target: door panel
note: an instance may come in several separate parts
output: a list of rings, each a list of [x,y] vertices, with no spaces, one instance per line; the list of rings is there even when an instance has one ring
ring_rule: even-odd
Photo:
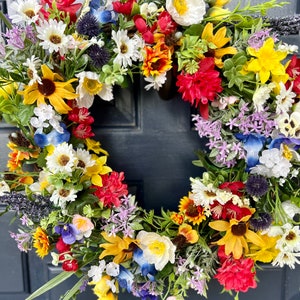
[[[201,175],[201,170],[190,163],[196,158],[195,151],[203,146],[203,142],[199,139],[191,124],[191,111],[189,104],[185,103],[177,96],[169,101],[162,101],[154,91],[146,92],[143,88],[143,83],[138,80],[128,90],[115,90],[116,100],[112,102],[106,102],[96,99],[91,111],[95,119],[95,130],[97,138],[109,153],[108,165],[117,171],[124,171],[126,180],[130,187],[130,192],[136,194],[138,203],[148,209],[155,209],[158,213],[161,207],[168,209],[176,209],[180,198],[186,195],[190,188],[189,177]],[[52,266],[50,256],[42,261],[32,252],[28,255],[20,253],[15,243],[9,236],[9,231],[16,232],[17,224],[8,225],[11,215],[6,215],[0,218],[0,238],[1,242],[0,253],[0,300],[21,300],[60,272],[60,268]],[[260,299],[285,300],[300,300],[300,266],[294,270],[277,268],[267,265],[263,271],[258,270],[257,276],[259,280],[257,289],[252,290],[245,295],[240,294],[240,300]],[[0,137],[3,142],[0,145],[0,171],[5,169],[8,151],[6,147],[7,136],[13,129],[1,123],[0,132]],[[38,298],[40,300],[58,300],[60,296],[77,281],[75,275],[72,278],[52,291]],[[229,300],[233,298],[226,294],[220,295],[221,287],[213,280],[209,285],[208,300]],[[295,0],[282,9],[277,10],[272,14],[279,16],[291,15],[300,10],[300,2]],[[78,300],[97,299],[88,288],[88,292],[78,295]],[[127,294],[121,294],[119,300],[132,300],[136,298]],[[299,43],[299,36],[285,38],[292,43]],[[194,293],[190,293],[188,299],[205,299]],[[4,11],[4,2],[0,2],[2,11]],[[257,0],[250,3],[255,4],[261,2]],[[248,3],[248,0],[244,0],[243,3]],[[233,0],[233,5],[238,2]]]

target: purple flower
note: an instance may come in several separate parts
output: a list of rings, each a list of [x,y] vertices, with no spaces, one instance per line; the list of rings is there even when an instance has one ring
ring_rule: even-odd
[[[30,244],[31,237],[30,233],[17,233],[10,232],[10,236],[17,242],[17,246],[19,250],[23,252],[27,252],[31,249]]]
[[[268,229],[270,226],[272,222],[272,217],[269,213],[263,212],[265,213],[259,213],[258,216],[252,217],[250,220],[250,225],[255,231],[259,231]]]
[[[12,29],[6,31],[6,34],[3,36],[7,38],[7,44],[19,49],[23,49],[24,47],[24,42],[22,38],[23,31],[17,27],[13,27]]]
[[[248,45],[253,48],[257,50],[262,47],[264,42],[267,38],[271,37],[276,41],[278,40],[275,34],[270,34],[272,29],[270,28],[266,29],[263,29],[251,35],[249,39],[248,40]]]
[[[110,58],[110,55],[107,49],[103,47],[101,47],[97,44],[93,44],[88,48],[87,52],[90,58],[93,65],[97,68],[101,68],[106,64],[107,64]]]
[[[87,13],[78,20],[77,24],[77,28],[76,28],[78,33],[84,35],[88,36],[89,38],[96,37],[100,34],[101,31],[100,28],[97,18],[92,14],[91,13]]]
[[[76,239],[76,235],[80,234],[80,230],[79,232],[76,227],[72,224],[64,224],[66,225],[61,225],[55,226],[55,231],[56,233],[61,235],[64,243],[69,245],[75,243]]]
[[[245,185],[246,190],[249,195],[253,196],[260,197],[266,194],[268,190],[269,186],[269,184],[267,180],[264,176],[258,175],[250,175]]]

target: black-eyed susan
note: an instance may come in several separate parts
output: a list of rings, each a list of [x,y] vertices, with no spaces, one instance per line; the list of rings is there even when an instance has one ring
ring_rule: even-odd
[[[48,66],[44,64],[41,67],[42,72],[41,83],[35,82],[34,84],[25,86],[24,90],[17,93],[22,94],[24,98],[23,103],[27,105],[33,105],[36,101],[38,106],[45,103],[47,99],[58,113],[63,114],[67,114],[71,108],[65,103],[64,99],[70,100],[74,99],[78,96],[73,88],[72,83],[78,79],[75,78],[71,79],[65,82],[64,82],[62,77],[58,74],[53,72]]]
[[[232,254],[235,259],[241,258],[243,254],[248,253],[249,249],[248,242],[250,242],[255,245],[262,247],[264,246],[264,242],[260,236],[256,232],[249,230],[249,221],[251,214],[243,217],[239,220],[235,219],[230,219],[229,221],[219,220],[210,222],[209,225],[212,229],[222,232],[226,232],[224,236],[215,243],[220,246],[225,245],[225,254],[228,255]]]
[[[36,252],[38,256],[42,258],[48,254],[50,249],[50,244],[49,239],[47,234],[41,227],[37,227],[35,232],[33,235],[33,247],[36,248]]]

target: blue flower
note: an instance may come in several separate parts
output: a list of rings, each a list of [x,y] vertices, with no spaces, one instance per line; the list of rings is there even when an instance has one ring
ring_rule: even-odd
[[[118,282],[121,288],[125,288],[128,292],[131,292],[131,288],[133,283],[134,277],[134,275],[127,269],[121,265],[120,266],[120,272],[118,276],[117,277]]]
[[[56,233],[61,235],[64,243],[69,245],[75,243],[76,239],[76,235],[77,235],[81,232],[77,230],[77,228],[72,224],[64,224],[66,225],[61,225],[55,226],[55,231]]]
[[[63,133],[61,133],[53,129],[50,133],[46,134],[42,132],[42,128],[35,131],[34,140],[37,145],[41,148],[43,148],[51,144],[56,146],[64,142],[68,142],[70,138],[70,134],[66,127],[67,126],[63,123],[59,124],[63,129]]]
[[[265,136],[254,134],[249,134],[245,135],[238,132],[235,136],[238,140],[242,141],[244,145],[244,147],[247,153],[246,162],[247,163],[246,170],[247,172],[253,167],[257,165],[259,161],[259,153],[262,149],[266,140]]]
[[[139,248],[136,248],[134,251],[133,256],[133,260],[139,265],[141,270],[141,274],[144,276],[148,276],[148,277],[152,282],[154,279],[154,277],[157,272],[157,271],[155,268],[154,264],[149,264],[145,259],[143,255],[143,251]]]

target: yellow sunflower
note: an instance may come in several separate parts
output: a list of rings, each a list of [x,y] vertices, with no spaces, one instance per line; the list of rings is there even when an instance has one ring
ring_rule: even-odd
[[[232,254],[235,259],[241,258],[241,256],[249,251],[248,242],[250,242],[258,246],[262,247],[264,246],[264,242],[260,236],[256,233],[252,231],[248,228],[249,226],[248,221],[252,215],[248,215],[238,220],[234,219],[230,219],[230,221],[219,220],[210,222],[209,225],[212,229],[223,232],[226,231],[225,235],[219,240],[214,243],[220,246],[225,244],[225,254],[228,255]]]
[[[57,73],[53,73],[50,68],[46,65],[42,65],[41,68],[43,76],[42,75],[41,83],[36,82],[32,85],[25,86],[24,90],[17,92],[24,96],[23,104],[30,105],[36,102],[38,106],[45,103],[45,99],[48,99],[51,104],[58,113],[63,114],[67,114],[71,108],[65,103],[64,99],[72,100],[79,96],[75,92],[74,88],[72,87],[71,83],[77,80],[76,78],[66,81],[68,82],[63,82],[63,78],[59,75]],[[61,81],[54,81],[59,80]]]
[[[109,236],[106,232],[102,232],[101,234],[108,243],[106,243],[100,244],[100,247],[106,249],[100,254],[99,259],[105,258],[104,257],[109,255],[114,256],[113,262],[119,264],[131,258],[133,254],[133,249],[131,249],[131,245],[132,243],[136,243],[136,240],[132,239],[129,237],[124,237],[123,239],[118,236]]]
[[[226,37],[226,28],[225,26],[220,28],[214,35],[213,30],[213,24],[211,23],[207,23],[202,33],[201,38],[214,45],[217,48],[209,50],[213,53],[215,64],[217,67],[222,68],[224,64],[223,65],[222,58],[223,56],[229,54],[233,55],[237,53],[237,49],[233,46],[222,48],[230,41],[231,37]]]
[[[184,198],[181,198],[179,206],[179,211],[183,213],[184,213],[185,217],[187,221],[193,223],[193,225],[199,224],[204,220],[206,219],[205,210],[202,206],[196,206],[193,200],[186,196],[182,197]]]
[[[36,248],[36,252],[38,256],[42,258],[48,254],[50,249],[50,245],[47,233],[40,227],[38,227],[33,235],[33,247]]]

